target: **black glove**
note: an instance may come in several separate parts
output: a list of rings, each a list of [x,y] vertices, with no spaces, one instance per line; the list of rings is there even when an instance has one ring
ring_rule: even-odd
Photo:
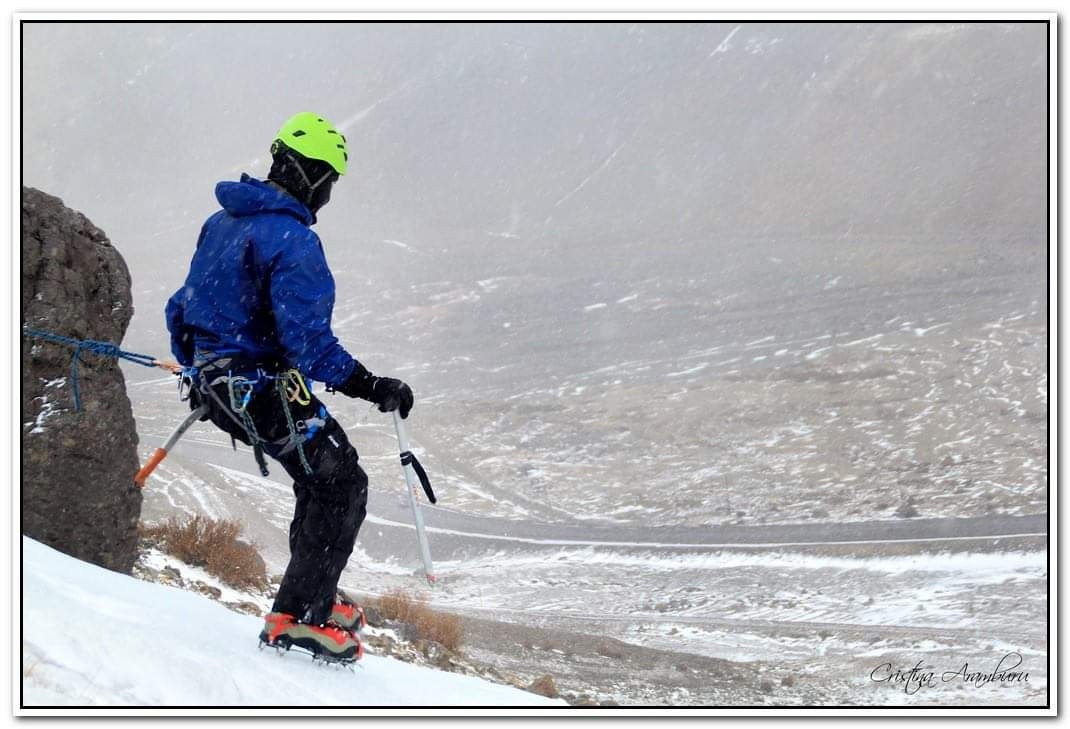
[[[359,398],[378,404],[380,412],[391,412],[398,409],[401,419],[407,418],[414,403],[414,396],[410,387],[401,380],[391,378],[374,376],[358,362],[349,378],[340,386],[335,389],[350,397]]]

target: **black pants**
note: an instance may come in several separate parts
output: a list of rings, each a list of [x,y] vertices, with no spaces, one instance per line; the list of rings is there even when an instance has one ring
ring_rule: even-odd
[[[339,578],[353,549],[359,529],[366,516],[368,478],[358,462],[358,454],[339,425],[314,395],[308,405],[288,403],[292,419],[310,425],[314,432],[304,435],[303,448],[311,473],[305,471],[296,447],[286,448],[290,432],[283,403],[271,381],[252,397],[247,409],[259,436],[264,442],[264,452],[281,465],[293,480],[296,505],[289,535],[291,557],[275,600],[272,611],[291,614],[301,621],[319,625],[328,619],[335,597]],[[242,442],[252,446],[244,428],[221,409],[230,402],[226,383],[218,383],[212,388],[220,400],[206,398],[210,405],[209,418],[215,425]]]

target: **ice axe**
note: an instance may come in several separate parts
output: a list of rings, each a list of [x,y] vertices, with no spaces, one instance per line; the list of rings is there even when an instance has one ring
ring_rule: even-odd
[[[154,453],[134,477],[134,483],[139,488],[144,488],[146,480],[193,423],[197,421],[208,412],[208,405],[201,405],[190,413],[175,429],[162,447],[156,449]]]
[[[134,477],[134,482],[137,487],[143,489],[148,478],[158,465],[165,459],[167,455],[192,424],[198,420],[208,412],[208,405],[201,405],[190,413],[175,429],[162,447],[156,449],[145,465],[141,467]],[[183,372],[183,367],[175,361],[167,360],[153,360],[152,365],[180,376]]]
[[[413,475],[417,477],[429,501],[434,504],[437,500],[432,490],[427,474],[419,462],[409,449],[408,442],[403,422],[397,410],[392,412],[399,445],[400,459],[405,477],[408,495],[418,539],[421,555],[424,565],[426,578],[431,585],[437,580],[434,573],[422,516],[416,497]]]

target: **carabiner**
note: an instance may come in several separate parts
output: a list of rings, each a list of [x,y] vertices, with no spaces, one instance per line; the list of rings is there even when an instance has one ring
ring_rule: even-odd
[[[227,382],[231,408],[235,413],[241,414],[244,413],[251,399],[254,389],[254,382],[240,376],[228,378]]]
[[[305,406],[309,405],[311,401],[311,394],[308,389],[304,379],[301,374],[297,369],[291,369],[285,372],[286,382],[286,392],[289,403],[296,402],[300,405]]]

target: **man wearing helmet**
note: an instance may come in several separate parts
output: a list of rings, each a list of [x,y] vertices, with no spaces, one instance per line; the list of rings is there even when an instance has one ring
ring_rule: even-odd
[[[318,236],[310,229],[347,163],[346,140],[325,118],[304,111],[285,122],[271,147],[273,162],[265,182],[243,174],[239,182],[218,182],[215,193],[222,208],[204,223],[185,283],[170,299],[165,310],[173,353],[192,381],[191,406],[208,405],[207,419],[236,439],[252,446],[265,476],[264,452],[283,466],[294,482],[296,505],[289,535],[291,558],[260,637],[267,644],[287,647],[294,645],[332,660],[356,660],[362,652],[356,633],[361,618],[353,606],[336,600],[337,584],[366,514],[367,478],[344,431],[306,386],[303,378],[324,382],[328,390],[375,402],[383,412],[397,410],[404,419],[413,405],[413,391],[401,380],[375,376],[345,350],[330,330],[335,288]]]

